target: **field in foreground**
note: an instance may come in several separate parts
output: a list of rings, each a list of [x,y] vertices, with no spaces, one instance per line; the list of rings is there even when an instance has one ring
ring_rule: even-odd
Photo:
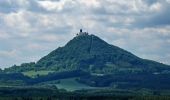
[[[117,96],[107,97],[103,96],[95,97],[97,96],[83,97],[76,97],[72,96],[64,98],[58,97],[52,96],[54,97],[0,97],[0,100],[170,100],[170,97],[154,96],[145,96],[133,97],[121,96]]]
[[[129,90],[95,90],[97,89],[89,90],[81,90],[70,92],[67,91],[62,89],[58,89],[54,86],[55,87],[50,86],[52,87],[12,87],[8,88],[6,87],[0,88],[0,100],[170,100],[170,96],[166,95],[158,94],[156,92],[148,94],[147,94],[143,91],[139,91],[137,92]]]

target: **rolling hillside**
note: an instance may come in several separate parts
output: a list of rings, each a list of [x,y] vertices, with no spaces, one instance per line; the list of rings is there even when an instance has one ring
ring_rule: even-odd
[[[98,37],[94,35],[90,35],[86,33],[81,33],[75,37],[71,40],[64,46],[58,48],[39,60],[37,63],[31,62],[33,63],[25,63],[20,66],[15,66],[5,69],[3,74],[4,76],[6,72],[6,77],[0,77],[2,82],[12,80],[9,76],[13,73],[16,75],[18,81],[26,85],[34,85],[42,83],[46,83],[57,80],[69,79],[76,78],[76,82],[93,87],[101,87],[124,88],[139,88],[162,89],[170,89],[170,66],[160,63],[153,61],[140,58],[131,53],[116,46],[107,43]],[[22,77],[22,79],[19,78]]]

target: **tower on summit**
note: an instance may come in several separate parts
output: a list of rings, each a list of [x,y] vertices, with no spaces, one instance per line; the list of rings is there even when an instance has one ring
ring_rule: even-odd
[[[77,36],[88,35],[88,32],[83,32],[83,30],[81,28],[79,33],[77,33]]]
[[[80,34],[82,31],[82,29],[80,29]]]

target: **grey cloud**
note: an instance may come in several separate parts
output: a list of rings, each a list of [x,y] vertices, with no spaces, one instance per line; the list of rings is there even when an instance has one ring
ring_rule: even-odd
[[[168,41],[170,37],[170,32],[169,27],[163,28],[165,27],[159,27],[155,28],[139,29],[132,29],[126,28],[128,29],[122,28],[112,28],[112,30],[105,32],[102,33],[107,33],[107,35],[105,34],[101,35],[101,37],[106,38],[109,43],[112,43],[120,47],[132,52],[140,57],[142,57],[154,60],[155,59],[158,61],[163,61],[160,59],[158,60],[158,58],[161,58],[164,59],[164,55],[165,56],[169,54],[170,47],[169,49],[170,45],[168,42]],[[157,60],[154,56],[151,55],[155,55],[157,56]],[[149,55],[147,56],[142,56],[144,55]],[[167,61],[166,62],[167,64]]]
[[[10,13],[14,12],[14,13],[19,11],[22,10],[27,10],[32,12],[41,13],[48,13],[45,9],[38,4],[38,0],[37,1],[33,0],[14,0],[16,1],[12,0],[1,0],[0,3],[0,13]]]
[[[139,28],[142,27],[140,28],[147,27],[157,27],[161,26],[161,27],[163,26],[170,25],[170,9],[169,11],[170,7],[170,4],[165,1],[161,1],[155,2],[157,1],[153,2],[152,3],[152,4],[156,3],[160,3],[161,4],[161,8],[160,11],[156,12],[157,13],[152,13],[148,15],[143,14],[144,16],[136,18],[136,23],[135,21],[134,26],[138,26]]]
[[[0,3],[0,12],[4,13],[8,13],[17,11],[17,9],[14,5],[13,7],[8,0],[1,0]]]
[[[123,19],[130,18],[134,19],[134,22],[129,24],[130,25],[124,27],[132,28],[136,28],[153,27],[170,25],[170,3],[169,3],[165,0],[137,0],[131,2],[127,1],[127,5],[124,3],[111,3],[111,1],[101,1],[101,5],[102,4],[99,8],[95,9],[92,9],[92,14],[94,14],[100,16],[95,20],[103,21],[103,24],[106,24],[112,27],[123,26],[125,25],[125,19],[123,23]],[[102,17],[103,15],[108,16],[118,17],[120,22],[115,24],[111,22],[112,21],[108,19],[110,18],[104,18]],[[135,5],[137,8],[136,8],[132,5],[135,2],[136,2]],[[136,1],[142,1],[140,2],[136,3],[138,2]],[[128,3],[133,3],[131,4]],[[159,7],[160,5],[160,9]],[[135,10],[136,9],[138,10]]]
[[[151,5],[159,1],[160,0],[144,0],[147,4]]]
[[[170,56],[165,56],[169,54],[170,46],[168,42],[170,38],[169,9],[169,4],[160,0],[133,0],[129,1],[121,0],[93,0],[89,1],[85,0],[47,0],[57,3],[66,2],[62,5],[62,9],[58,10],[56,5],[54,5],[54,8],[49,10],[48,6],[44,7],[38,3],[41,1],[48,1],[46,0],[8,0],[1,0],[0,3],[0,52],[0,61],[1,67],[6,67],[24,62],[36,61],[43,56],[44,56],[59,46],[63,46],[66,42],[73,38],[80,28],[82,28],[90,33],[94,34],[100,37],[110,43],[121,47],[141,57],[159,61],[164,63],[170,64]],[[153,11],[149,8],[153,5],[158,2],[163,6],[160,11]],[[12,52],[16,55],[13,58],[9,57],[8,53],[16,50],[19,52]],[[10,4],[8,1],[13,2]],[[22,1],[26,3],[18,2]],[[97,1],[97,7],[95,4]]]

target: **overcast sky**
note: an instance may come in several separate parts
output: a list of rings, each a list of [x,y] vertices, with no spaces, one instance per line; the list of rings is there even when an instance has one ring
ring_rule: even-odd
[[[129,51],[138,56],[142,58],[154,60],[160,62],[167,64],[170,64],[170,0],[0,0],[0,68],[10,67],[15,64],[19,65],[20,64],[26,62],[30,62],[39,60],[39,59],[60,46],[64,46],[69,40],[73,38],[80,28],[82,28],[92,34],[95,34],[109,43],[120,47]]]

